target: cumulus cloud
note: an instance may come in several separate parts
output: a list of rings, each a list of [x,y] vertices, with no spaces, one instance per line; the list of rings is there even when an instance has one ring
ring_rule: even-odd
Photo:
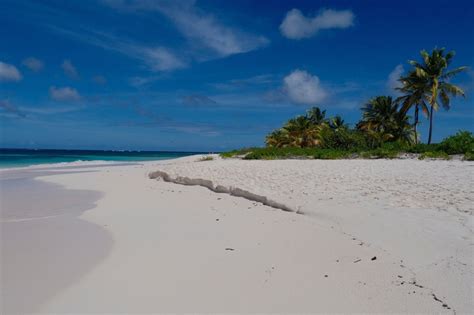
[[[17,82],[21,80],[22,76],[19,70],[13,65],[5,63],[0,61],[0,81],[9,82]]]
[[[401,84],[402,83],[398,81],[403,73],[404,72],[404,68],[402,64],[400,64],[396,66],[389,75],[388,77],[387,84],[386,82],[387,88],[388,88],[393,90],[402,86]]]
[[[184,96],[182,100],[183,104],[188,105],[199,106],[210,105],[214,105],[218,103],[214,100],[204,95],[198,94],[194,94],[190,95]]]
[[[0,108],[5,112],[12,115],[23,118],[26,117],[26,114],[24,113],[10,102],[9,100],[3,99],[5,100],[0,100]]]
[[[22,63],[23,65],[29,69],[34,72],[40,72],[44,67],[44,63],[40,60],[36,58],[32,57],[27,57],[29,58],[24,59]]]
[[[69,87],[64,87],[58,88],[54,86],[51,86],[49,90],[49,94],[52,99],[58,101],[76,101],[80,100],[80,96],[77,90],[73,88]]]
[[[312,37],[321,30],[328,29],[344,29],[353,26],[355,16],[351,10],[335,10],[329,9],[321,10],[315,17],[306,17],[299,9],[291,9],[286,15],[280,26],[280,30],[282,35],[290,39],[300,39]]]
[[[73,79],[78,79],[79,77],[78,71],[77,70],[70,60],[66,60],[68,59],[64,60],[61,66],[61,67],[66,75],[70,78]]]
[[[314,75],[309,74],[308,72],[296,69],[298,70],[295,70],[284,78],[284,90],[291,101],[298,104],[302,104],[313,105],[317,104],[325,98],[327,94],[321,85],[318,77]]]

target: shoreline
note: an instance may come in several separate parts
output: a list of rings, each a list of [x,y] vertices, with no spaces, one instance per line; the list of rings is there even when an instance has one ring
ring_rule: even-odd
[[[8,171],[15,174],[30,173],[48,189],[61,189],[51,194],[65,197],[64,191],[74,192],[87,189],[101,194],[89,209],[70,215],[23,222],[2,222],[2,261],[3,275],[10,275],[4,295],[8,302],[6,310],[54,313],[65,312],[281,312],[435,312],[440,313],[469,312],[473,265],[468,259],[472,252],[472,212],[463,212],[474,195],[467,185],[474,163],[454,161],[425,162],[416,160],[257,161],[223,160],[215,155],[213,161],[197,161],[206,154],[173,159],[122,165],[61,165]],[[212,180],[213,186],[235,187],[293,206],[302,207],[303,214],[281,211],[258,202],[212,191],[204,187],[181,185],[147,178],[153,171],[163,171],[175,178],[179,176]],[[33,279],[37,282],[26,294],[20,291]],[[439,175],[443,177],[445,195],[438,185]],[[457,207],[450,208],[443,198],[448,197]],[[408,192],[399,196],[402,188]],[[395,164],[399,169],[389,171]]]
[[[80,160],[68,162],[41,163],[22,166],[4,166],[0,165],[0,172],[6,171],[17,170],[35,169],[57,167],[80,167],[111,166],[134,165],[132,164],[144,165],[166,161],[177,160],[184,158],[194,158],[198,159],[202,157],[206,157],[210,156],[216,159],[222,159],[218,153],[211,153],[207,154],[201,153],[194,154],[180,157],[165,158],[153,160],[135,160],[127,161],[105,160]],[[418,160],[421,154],[411,153],[410,154],[406,153],[394,158],[364,158],[366,157],[348,158],[320,159],[301,156],[287,157],[283,157],[275,159],[262,159],[263,161],[278,160],[301,160],[320,161],[337,160],[342,161],[365,160],[375,161],[376,160]],[[426,158],[421,161],[451,161],[472,162],[464,159],[462,154],[454,154],[449,156],[450,159],[436,158]],[[223,159],[232,160],[243,160],[239,155],[235,157],[222,158]]]

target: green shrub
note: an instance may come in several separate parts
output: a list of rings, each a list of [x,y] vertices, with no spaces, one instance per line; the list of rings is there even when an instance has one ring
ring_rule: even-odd
[[[329,149],[318,149],[313,156],[316,159],[341,159],[348,158],[352,155],[350,151],[339,150]]]
[[[448,154],[463,154],[469,152],[474,152],[474,137],[472,133],[468,131],[460,131],[452,136],[445,138],[439,145],[439,150],[446,152]]]
[[[351,150],[365,148],[367,147],[366,139],[362,133],[358,131],[352,130],[348,128],[343,128],[333,129],[327,126],[321,129],[319,133],[320,148],[325,149]]]
[[[259,149],[257,148],[245,148],[241,149],[235,150],[220,153],[220,156],[223,158],[231,158],[240,155],[244,155],[250,152],[255,149]]]
[[[448,154],[446,152],[442,151],[430,151],[422,153],[419,157],[419,159],[422,160],[429,158],[430,159],[438,159],[449,160],[450,158]]]
[[[360,153],[360,156],[364,158],[379,159],[383,158],[386,159],[391,159],[396,158],[398,157],[400,152],[396,150],[392,150],[384,148],[378,148],[369,151],[365,151]]]
[[[428,144],[418,143],[420,144],[413,145],[406,148],[406,152],[411,153],[418,153],[431,152],[438,151],[439,149],[439,144]]]
[[[469,161],[474,161],[474,152],[466,152],[464,155],[463,159]]]
[[[268,148],[256,148],[246,155],[245,155],[244,159],[248,160],[261,159],[271,160],[272,159],[306,158],[311,159],[338,159],[349,158],[354,152],[347,150],[328,149],[314,148],[316,147],[310,148],[289,147],[285,148],[274,148],[270,147]]]

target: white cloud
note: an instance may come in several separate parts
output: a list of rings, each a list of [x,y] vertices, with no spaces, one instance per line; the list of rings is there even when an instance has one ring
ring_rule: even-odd
[[[158,48],[146,49],[143,52],[144,56],[146,59],[146,61],[153,71],[164,71],[182,68],[186,67],[186,64],[166,49],[162,47],[156,47]]]
[[[403,73],[404,72],[404,68],[402,64],[400,64],[396,66],[389,75],[388,78],[386,85],[387,83],[387,88],[393,90],[402,86],[401,84],[402,83],[398,81]]]
[[[21,80],[22,76],[19,70],[13,65],[5,63],[0,61],[0,81],[11,82],[17,82]]]
[[[23,60],[22,64],[32,71],[35,72],[40,72],[44,67],[44,63],[40,60],[36,58],[32,57],[29,57],[24,60]]]
[[[78,79],[79,77],[79,75],[75,67],[70,60],[64,60],[61,66],[61,67],[66,75],[70,78],[73,79]]]
[[[9,100],[5,99],[1,100],[0,101],[0,109],[1,109],[8,114],[9,114],[14,117],[19,117],[23,118],[26,117],[26,114],[22,112],[19,108],[13,105]]]
[[[322,10],[314,17],[305,17],[299,9],[291,9],[286,15],[280,26],[280,30],[282,35],[290,39],[299,39],[311,37],[321,30],[328,29],[344,29],[353,26],[355,16],[351,10],[334,10],[328,9]]]
[[[127,39],[118,37],[107,33],[84,29],[79,32],[54,26],[50,26],[53,30],[91,45],[94,45],[103,49],[117,52],[142,62],[148,66],[153,71],[167,71],[185,67],[187,66],[186,62],[170,50],[163,47],[151,47],[134,43]]]
[[[186,96],[182,98],[182,103],[186,105],[198,106],[211,105],[216,105],[217,103],[216,101],[205,95],[199,94],[193,94],[191,95],[186,95]]]
[[[49,90],[49,94],[52,99],[58,101],[77,101],[81,98],[77,90],[73,88],[69,87],[66,87],[58,88],[54,86],[51,86]]]
[[[284,78],[284,90],[291,101],[298,104],[303,104],[314,105],[318,103],[324,99],[327,94],[325,90],[321,87],[319,77],[312,75],[305,71],[299,70],[297,69]]]
[[[235,54],[248,52],[262,47],[268,44],[269,40],[265,37],[244,32],[234,27],[227,26],[222,23],[211,14],[202,10],[195,5],[195,1],[158,1],[136,0],[129,1],[113,0],[103,0],[102,2],[107,5],[116,9],[124,11],[155,11],[162,14],[171,20],[179,31],[189,40],[195,45],[205,48],[222,57]]]
[[[185,37],[214,51],[221,56],[226,56],[234,54],[248,52],[262,47],[268,44],[269,40],[262,36],[253,35],[222,24],[212,15],[205,12],[194,6],[194,2],[183,6],[178,2],[173,5],[157,5],[157,10],[172,20],[176,26]]]

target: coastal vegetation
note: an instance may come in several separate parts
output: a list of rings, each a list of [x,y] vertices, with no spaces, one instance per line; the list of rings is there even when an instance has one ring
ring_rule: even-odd
[[[215,159],[211,156],[204,156],[200,158],[197,160],[201,162],[206,161],[211,161]]]
[[[246,159],[308,158],[323,159],[358,158],[395,158],[404,155],[417,154],[420,159],[431,158],[450,159],[449,155],[463,154],[465,159],[472,160],[474,155],[474,135],[467,131],[459,131],[456,135],[448,137],[438,144],[432,144],[434,114],[440,107],[449,110],[452,97],[465,96],[464,90],[448,81],[467,67],[459,67],[452,70],[448,69],[454,56],[454,52],[445,53],[445,49],[435,48],[431,53],[420,51],[421,61],[409,61],[411,68],[406,75],[400,77],[399,81],[401,86],[396,89],[402,94],[397,99],[390,96],[377,96],[367,101],[363,107],[361,119],[352,128],[341,116],[327,117],[326,111],[314,106],[303,115],[289,119],[282,127],[271,132],[265,137],[266,148],[250,148],[222,153],[222,157],[239,156]],[[419,143],[420,136],[418,128],[420,119],[419,114],[420,109],[429,121],[428,144]],[[414,112],[413,122],[409,114],[410,110]]]

